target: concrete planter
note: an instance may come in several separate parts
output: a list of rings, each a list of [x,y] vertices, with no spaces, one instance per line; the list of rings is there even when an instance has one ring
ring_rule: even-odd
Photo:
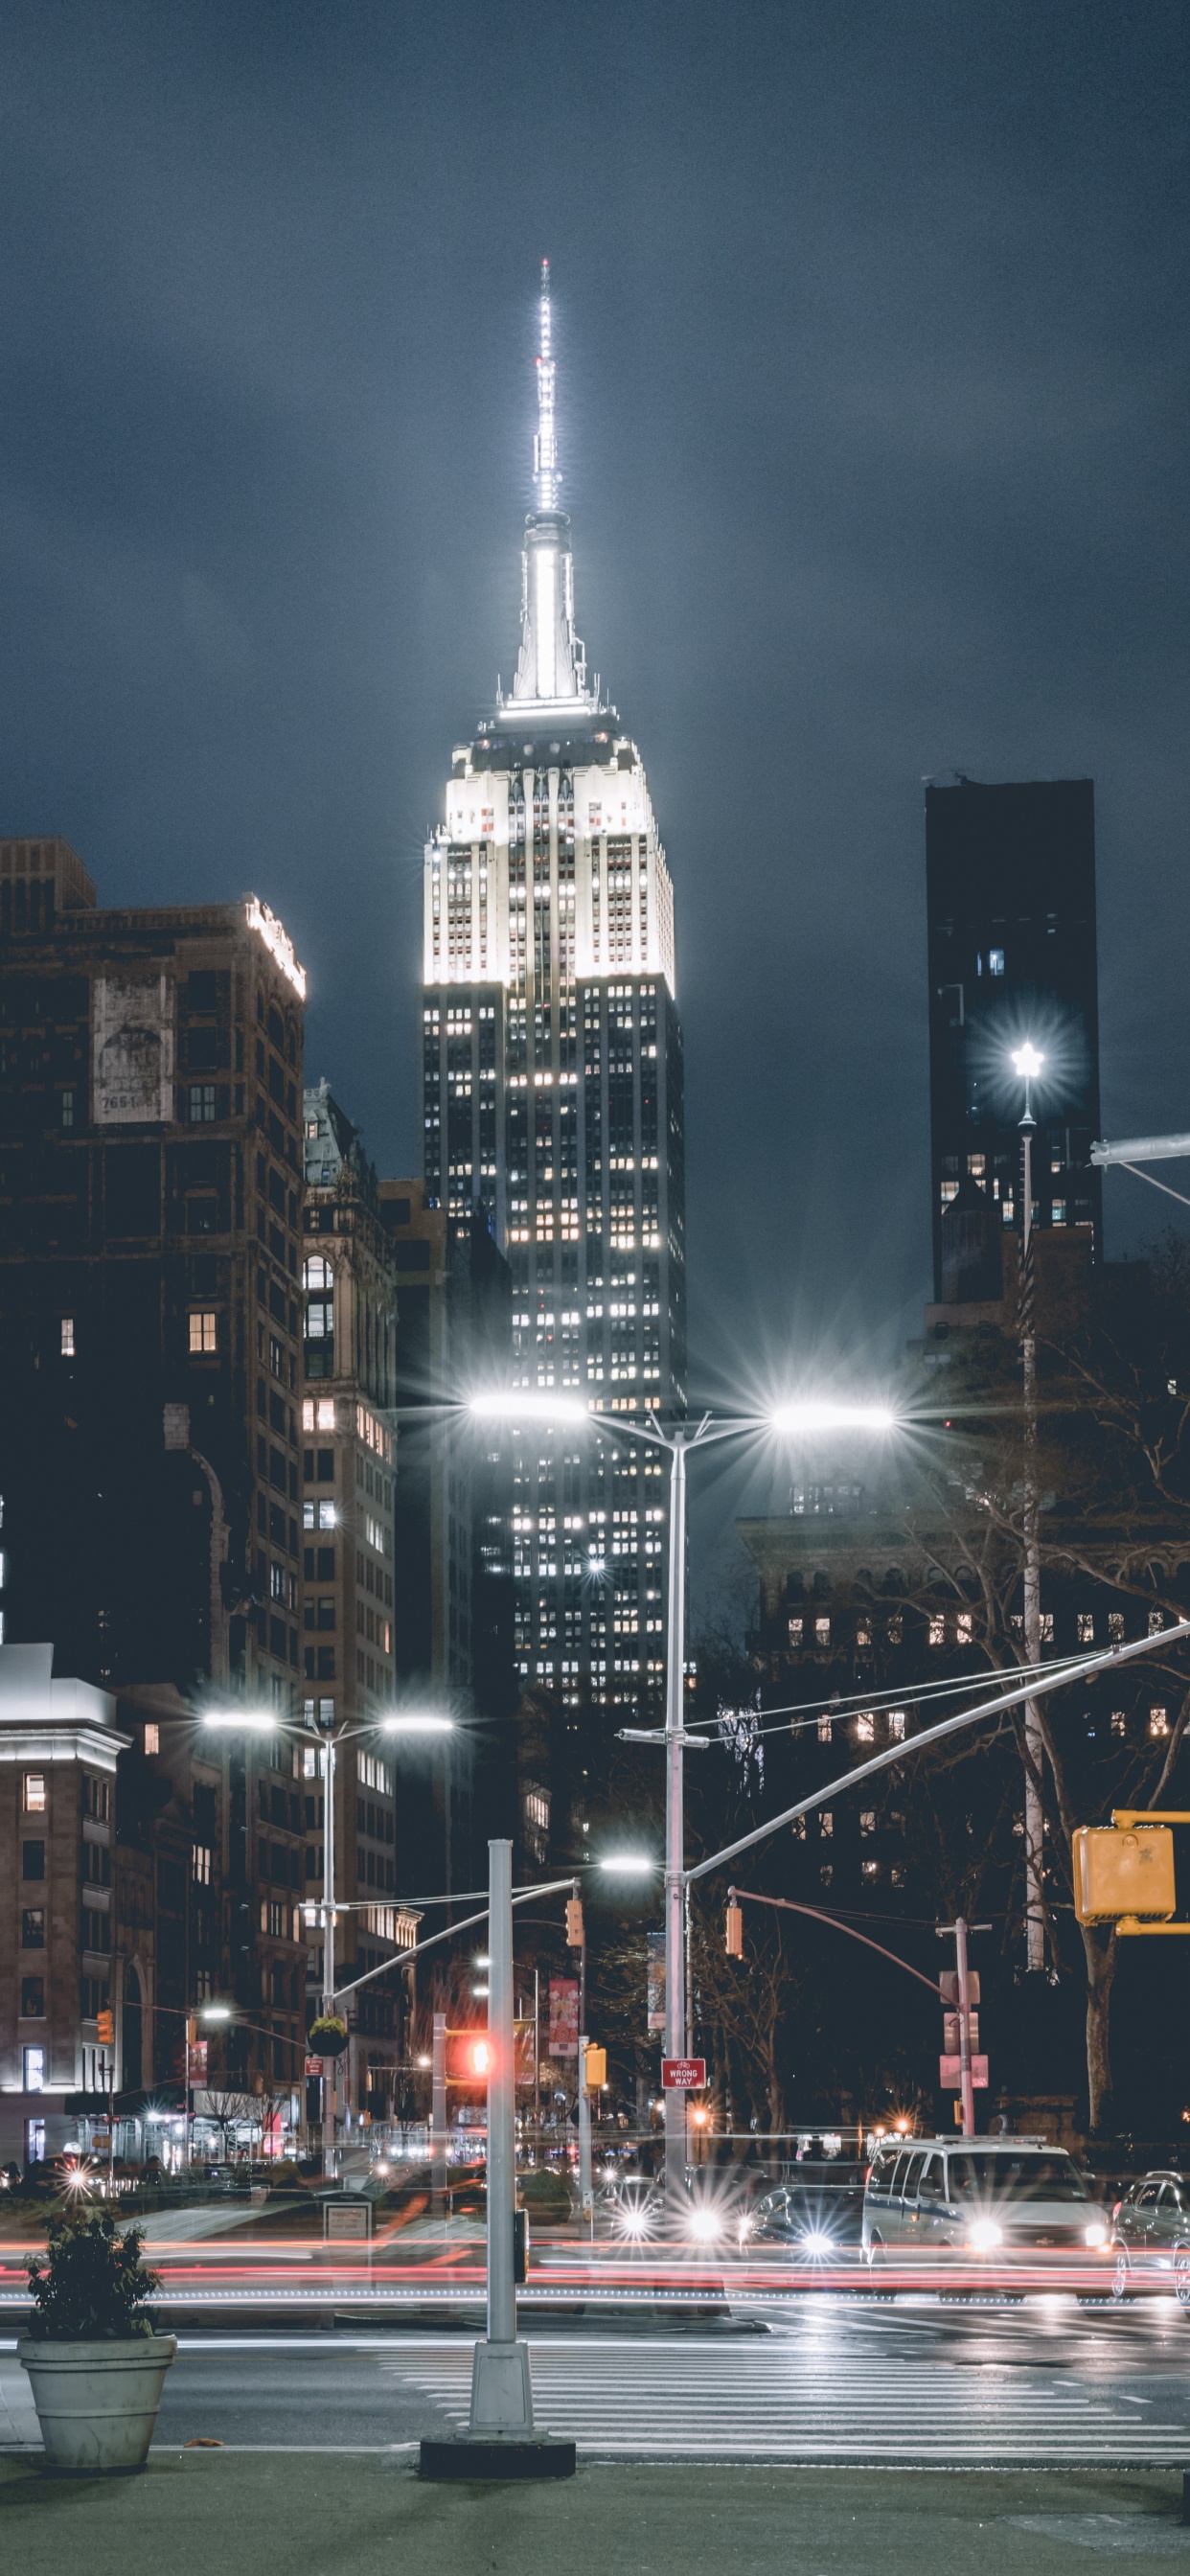
[[[19,2361],[28,2374],[49,2464],[61,2471],[79,2473],[133,2473],[144,2466],[156,2419],[165,2373],[177,2353],[176,2336],[165,2334],[112,2340],[60,2341],[20,2338],[17,2347]]]

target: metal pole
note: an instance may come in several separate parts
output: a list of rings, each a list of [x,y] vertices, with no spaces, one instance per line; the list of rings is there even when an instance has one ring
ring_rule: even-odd
[[[446,2014],[436,2012],[433,2017],[432,2052],[431,2167],[432,2206],[435,2215],[442,2216],[445,2196],[448,2134],[447,2124],[446,2069]]]
[[[969,2139],[975,2136],[975,2125],[971,2053],[971,2032],[966,1920],[960,1916],[955,1923],[960,2049],[960,2073],[963,2135]]]
[[[667,1621],[665,1895],[665,2055],[673,2060],[685,2055],[684,1855],[683,1764],[686,1501],[685,1441],[679,1432],[671,1446],[670,1509]],[[669,2092],[665,2097],[665,2194],[672,2210],[683,2201],[685,2185],[687,2107],[684,2092]]]
[[[492,1839],[489,1843],[489,1978],[488,2031],[491,2056],[488,2075],[487,2132],[487,2336],[475,2346],[470,2419],[471,2434],[531,2434],[533,2423],[528,2347],[517,2340],[514,2250],[515,2154],[515,2091],[512,1923],[512,1842]]]
[[[1034,1124],[1027,1094],[1023,1133],[1022,1300],[1022,1358],[1024,1422],[1023,1589],[1023,1626],[1026,1661],[1035,1668],[1041,1658],[1040,1563],[1038,1524],[1036,1348],[1032,1280],[1028,1276],[1033,1232],[1031,1150]],[[1035,1699],[1025,1703],[1024,1732],[1026,1751],[1025,1806],[1026,1924],[1026,1965],[1029,1972],[1045,1970],[1045,1930],[1043,1892],[1044,1820],[1040,1782],[1043,1750],[1041,1716]]]
[[[333,2016],[335,2011],[335,1779],[336,1749],[333,1741],[325,1741],[321,1748],[324,1783],[324,1888],[323,1919],[324,1939],[322,2008],[324,2015]],[[337,2060],[333,2058],[323,2064],[323,2108],[322,2117],[324,2178],[330,2179],[336,2171],[336,2131],[335,2108]]]
[[[539,2158],[542,2151],[542,2130],[540,2068],[540,1969],[535,1965],[534,1972],[534,2101],[536,2153]]]
[[[581,2214],[584,2221],[593,2221],[593,2200],[591,2138],[591,2109],[586,2077],[586,2055],[588,2042],[584,2027],[580,2027],[578,2046],[578,2067],[579,2073],[578,2116],[579,2168]]]

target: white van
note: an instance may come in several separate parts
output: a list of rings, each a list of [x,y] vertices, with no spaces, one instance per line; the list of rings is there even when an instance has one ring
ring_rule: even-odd
[[[1093,2268],[1110,2256],[1110,2229],[1073,2159],[1043,2142],[1015,2138],[962,2140],[936,2139],[883,2142],[874,2153],[865,2184],[862,2226],[863,2250],[870,2263],[981,2258],[998,2263],[1051,2253]]]

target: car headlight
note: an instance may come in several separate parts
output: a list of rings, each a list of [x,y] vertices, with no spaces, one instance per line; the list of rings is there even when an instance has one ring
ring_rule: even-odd
[[[806,2233],[802,2240],[803,2250],[814,2256],[820,2256],[830,2251],[831,2240],[828,2234],[820,2230],[811,2230]]]
[[[1002,2230],[998,2224],[988,2219],[980,2219],[973,2222],[969,2230],[968,2241],[973,2250],[988,2250],[1002,2244]]]
[[[1085,2228],[1085,2241],[1088,2247],[1099,2248],[1107,2244],[1107,2230],[1103,2222],[1092,2222]]]
[[[689,2221],[689,2232],[698,2241],[708,2241],[718,2236],[720,2229],[719,2219],[713,2211],[706,2209],[692,2211]]]

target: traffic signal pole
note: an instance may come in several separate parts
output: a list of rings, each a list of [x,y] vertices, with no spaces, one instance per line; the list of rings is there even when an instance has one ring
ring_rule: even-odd
[[[493,2059],[488,2074],[487,2137],[487,2339],[475,2346],[469,2428],[471,2436],[533,2435],[532,2389],[528,2346],[517,2338],[514,2261],[515,2149],[515,2091],[511,1841],[489,1841],[489,1975],[488,2030]]]

